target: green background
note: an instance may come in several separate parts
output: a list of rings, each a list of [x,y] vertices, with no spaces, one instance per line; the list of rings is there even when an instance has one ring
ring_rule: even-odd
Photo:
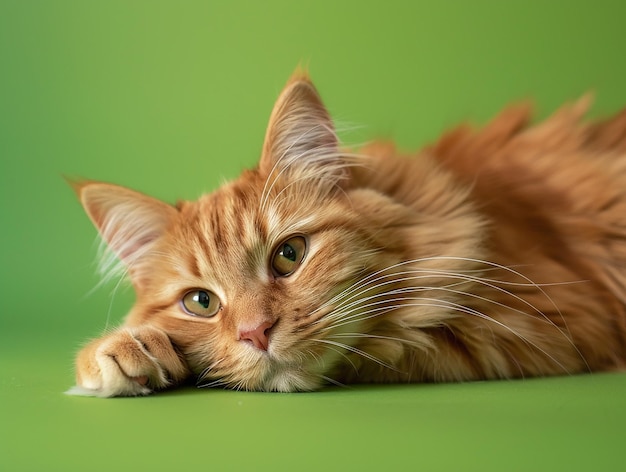
[[[72,359],[82,342],[117,324],[132,302],[132,291],[111,284],[94,290],[96,234],[61,175],[78,176],[120,183],[170,201],[195,198],[256,163],[272,103],[296,65],[306,63],[332,114],[339,121],[345,143],[359,143],[373,137],[393,138],[409,150],[433,140],[443,129],[463,120],[483,122],[512,100],[534,98],[540,116],[592,89],[597,97],[592,116],[615,111],[626,104],[626,1],[330,1],[82,2],[0,0],[0,263],[0,470],[328,470],[616,470],[625,464],[626,374],[613,374],[468,384],[335,388],[311,394],[263,394],[187,388],[145,398],[103,400],[62,395],[73,382]]]

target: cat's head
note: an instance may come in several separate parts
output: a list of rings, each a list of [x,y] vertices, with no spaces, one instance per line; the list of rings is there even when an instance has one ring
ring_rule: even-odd
[[[313,389],[325,382],[325,376],[345,353],[344,342],[332,336],[347,332],[359,332],[369,320],[360,318],[355,296],[336,296],[356,282],[387,263],[376,256],[382,245],[357,208],[359,197],[346,194],[353,159],[339,150],[333,124],[308,76],[297,73],[287,84],[272,112],[258,169],[244,172],[240,178],[193,202],[183,202],[173,206],[122,187],[98,182],[84,182],[76,185],[83,206],[133,284],[138,298],[126,322],[130,325],[148,323],[164,329],[202,380],[237,388],[288,391]],[[104,259],[107,271],[113,267],[110,260]],[[337,305],[343,306],[341,317]]]

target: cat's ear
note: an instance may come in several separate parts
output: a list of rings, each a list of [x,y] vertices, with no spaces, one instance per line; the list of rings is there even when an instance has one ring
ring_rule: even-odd
[[[158,200],[126,188],[111,184],[92,181],[68,181],[76,192],[82,205],[108,247],[126,266],[135,285],[140,283],[138,272],[140,260],[176,217],[178,212],[175,208]],[[115,275],[118,264],[110,258],[105,257],[101,258],[101,270],[106,278]]]
[[[259,168],[261,173],[267,177],[276,173],[286,174],[291,170],[298,171],[307,170],[320,176],[327,174],[334,176],[335,180],[343,173],[339,153],[337,136],[330,116],[313,84],[306,73],[297,71],[291,78],[281,93],[272,111],[266,134]]]

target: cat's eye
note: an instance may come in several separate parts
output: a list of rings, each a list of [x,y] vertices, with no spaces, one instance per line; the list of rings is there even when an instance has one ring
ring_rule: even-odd
[[[181,300],[181,304],[184,310],[189,314],[202,317],[211,317],[216,315],[221,306],[219,298],[213,293],[207,290],[198,289],[187,292]]]
[[[281,243],[276,249],[273,254],[271,263],[273,272],[279,276],[287,276],[293,273],[301,264],[304,258],[306,251],[306,239],[302,236],[294,236]]]

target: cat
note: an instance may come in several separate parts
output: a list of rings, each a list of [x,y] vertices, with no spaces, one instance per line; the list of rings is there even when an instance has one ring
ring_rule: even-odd
[[[310,391],[332,384],[438,382],[520,378],[625,369],[626,357],[626,110],[606,121],[582,122],[590,98],[566,106],[542,123],[531,125],[529,105],[512,106],[480,130],[462,124],[416,154],[403,154],[390,142],[372,142],[355,153],[341,149],[329,114],[306,71],[296,71],[282,91],[271,113],[258,167],[196,201],[170,205],[121,186],[93,181],[73,182],[77,195],[110,251],[101,264],[109,276],[128,275],[137,297],[122,326],[88,343],[77,355],[74,393],[106,397],[143,395],[194,380],[199,386],[261,391]]]

